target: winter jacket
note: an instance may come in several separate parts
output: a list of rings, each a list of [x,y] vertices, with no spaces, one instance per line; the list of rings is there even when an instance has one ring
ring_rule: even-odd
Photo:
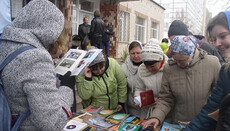
[[[109,24],[108,26],[105,26],[105,30],[108,30],[109,32],[104,31],[104,32],[102,36],[102,42],[106,42],[110,41],[110,35],[113,35],[114,33],[112,28]]]
[[[170,116],[171,115],[169,119],[167,119],[169,123],[178,123],[178,121],[190,121],[198,114],[202,107],[205,103],[211,91],[215,85],[217,79],[220,66],[218,59],[214,56],[208,55],[204,50],[200,49],[196,49],[192,62],[187,68],[180,68],[173,59],[169,59],[168,64],[165,66],[162,79],[161,88],[159,95],[158,103],[155,108],[150,117],[158,118],[162,123],[167,115],[171,110]]]
[[[100,17],[96,17],[91,21],[90,34],[90,39],[94,37],[102,37],[102,36],[104,32],[104,28],[105,30],[104,25],[104,23],[102,19]]]
[[[127,106],[127,110],[130,115],[134,115],[138,117],[140,117],[140,114],[141,108],[136,107],[134,104],[134,96],[135,86],[137,83],[136,78],[137,80],[137,74],[138,68],[139,66],[134,65],[129,55],[126,59],[125,63],[122,64],[122,68],[125,74],[127,81],[128,91],[127,95],[128,97],[126,105]]]
[[[164,42],[160,44],[161,49],[163,50],[164,54],[166,54],[169,48],[168,43],[167,43]]]
[[[82,42],[83,40],[85,37],[85,36],[89,34],[90,30],[90,25],[87,24],[86,26],[83,22],[83,24],[80,24],[78,30],[78,34]]]
[[[46,0],[33,0],[25,6],[14,20],[10,26],[5,27],[1,37],[2,42],[0,45],[0,64],[12,52],[21,47],[31,45],[35,46],[37,48],[28,50],[19,55],[7,65],[1,73],[1,76],[4,87],[5,94],[12,114],[17,114],[20,112],[24,112],[28,109],[30,109],[30,114],[21,125],[19,130],[27,131],[46,130],[62,130],[67,122],[68,118],[66,112],[61,108],[64,107],[70,112],[70,107],[73,102],[73,92],[69,87],[63,86],[56,88],[56,78],[54,70],[54,66],[51,55],[49,53],[46,49],[46,47],[54,43],[61,33],[64,27],[64,16],[58,8],[50,2]]]
[[[220,107],[220,104],[223,99],[230,91],[229,84],[230,86],[230,74],[225,68],[226,64],[221,67],[218,80],[216,85],[212,92],[207,101],[207,103],[202,109],[199,114],[195,117],[185,129],[187,131],[191,131],[195,130],[199,131],[209,131],[215,128],[216,124],[216,121],[208,116],[209,113],[211,113],[216,110]]]
[[[80,97],[83,101],[82,102],[83,108],[85,108],[90,105],[99,106],[103,106],[105,110],[106,109],[116,109],[118,103],[125,103],[127,99],[127,83],[124,72],[123,73],[122,69],[115,59],[109,58],[107,62],[105,70],[103,74],[98,76],[94,75],[92,76],[92,80],[86,79],[84,75],[84,74],[77,77],[76,78],[77,87],[78,93]]]
[[[205,42],[199,47],[202,49],[208,52],[209,55],[212,55],[216,56],[219,60],[219,61],[222,66],[225,62],[224,58],[223,58],[217,49],[210,44],[206,42]]]
[[[148,70],[144,64],[144,63],[141,64],[138,69],[138,75],[137,77],[134,96],[140,96],[140,93],[144,91],[151,90],[149,89],[153,90],[154,96],[156,98],[158,98],[158,94],[160,90],[161,86],[161,81],[163,73],[164,66],[165,66],[168,60],[168,58],[165,54],[164,56],[164,63],[162,67],[160,69],[156,74],[153,74],[150,72]],[[152,108],[151,106],[141,107],[141,112],[139,112],[140,118],[142,119],[150,117],[148,111]]]

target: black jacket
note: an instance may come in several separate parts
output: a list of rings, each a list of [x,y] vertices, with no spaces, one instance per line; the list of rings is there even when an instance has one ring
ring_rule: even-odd
[[[81,41],[83,40],[85,36],[89,34],[90,30],[90,25],[86,25],[83,23],[84,24],[80,24],[78,30],[78,36],[80,37]]]
[[[90,39],[93,37],[102,37],[102,36],[104,32],[104,23],[100,17],[96,17],[91,21],[90,34]]]
[[[107,42],[110,41],[110,35],[113,35],[114,33],[112,28],[109,24],[108,26],[105,26],[105,32],[103,33],[102,40],[103,42]],[[106,32],[106,30],[109,30],[109,32]]]

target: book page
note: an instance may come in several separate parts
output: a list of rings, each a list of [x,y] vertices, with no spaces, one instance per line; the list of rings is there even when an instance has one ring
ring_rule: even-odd
[[[92,49],[88,51],[84,57],[80,62],[80,64],[76,67],[78,68],[75,68],[72,72],[71,76],[76,76],[82,73],[83,73],[84,70],[87,66],[88,68],[88,66],[96,57],[102,50],[103,49]]]
[[[55,67],[55,72],[58,74],[63,75],[67,72],[70,71],[72,72],[79,64],[87,52],[83,50],[74,49],[70,49],[63,57],[60,61],[56,68]]]

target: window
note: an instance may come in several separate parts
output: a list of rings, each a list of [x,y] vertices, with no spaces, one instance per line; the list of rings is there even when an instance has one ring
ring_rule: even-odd
[[[128,28],[129,23],[128,25],[129,21],[129,18],[130,14],[128,12],[120,11],[119,27],[119,41],[124,42],[125,42],[129,41],[129,36],[128,38],[129,31],[129,26]]]
[[[80,0],[80,4],[79,2],[80,6],[80,9],[83,10],[91,12],[93,12],[94,8],[94,3],[86,0]]]
[[[159,27],[157,23],[153,22],[152,21],[151,28],[151,34],[150,38],[154,38],[158,39],[158,37]]]
[[[135,32],[136,36],[135,34],[135,39],[141,41],[143,44],[145,41],[145,29],[146,31],[145,27],[146,29],[145,24],[145,20],[143,18],[137,17],[136,18],[136,34]]]
[[[72,33],[73,35],[77,34],[77,28],[78,30],[77,24],[78,26],[77,19],[77,9],[76,4],[73,4],[73,9],[72,22]],[[74,1],[75,1],[76,0],[74,0]]]

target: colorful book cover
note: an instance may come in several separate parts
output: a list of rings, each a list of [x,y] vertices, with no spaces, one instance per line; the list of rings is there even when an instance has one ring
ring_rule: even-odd
[[[148,90],[140,93],[141,103],[142,107],[149,105],[155,102],[153,92],[152,90]]]
[[[126,124],[122,125],[118,130],[119,131],[137,131],[142,127],[140,125]]]
[[[94,117],[88,119],[90,122],[94,124],[104,128],[108,128],[114,125],[115,125],[115,124],[104,121],[101,117],[98,116],[94,116]]]
[[[128,114],[120,113],[115,113],[111,115],[110,115],[105,118],[105,120],[111,123],[116,123],[116,124],[124,121],[129,115]]]
[[[80,131],[84,129],[88,126],[86,123],[78,122],[80,121],[70,120],[66,125],[64,128],[64,131]]]
[[[180,125],[174,124],[170,124],[166,122],[164,122],[162,126],[160,131],[182,131],[182,129]]]
[[[115,112],[117,111],[114,110],[101,110],[99,113],[99,114],[104,116],[108,116],[114,113]]]
[[[90,107],[89,105],[86,109],[82,110],[85,112],[92,113],[97,113],[103,109],[103,107],[102,106],[98,106],[100,107],[90,105]]]

